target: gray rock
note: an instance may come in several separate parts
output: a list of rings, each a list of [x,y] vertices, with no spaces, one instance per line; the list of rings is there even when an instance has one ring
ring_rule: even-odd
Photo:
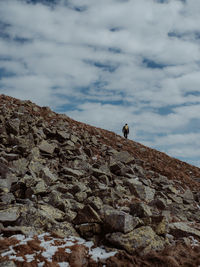
[[[4,194],[0,196],[0,200],[5,204],[10,204],[15,202],[15,198],[13,194],[11,193],[8,193]]]
[[[133,156],[132,156],[126,151],[120,151],[122,152],[118,152],[118,153],[113,155],[115,161],[119,161],[125,164],[129,164],[134,162],[134,160],[135,160]]]
[[[65,174],[79,178],[81,178],[84,174],[84,172],[79,170],[75,170],[71,168],[65,167],[62,169],[63,174],[64,173]]]
[[[7,179],[0,179],[0,191],[6,193],[8,193],[10,191],[11,185],[11,181]]]
[[[134,217],[122,211],[112,209],[108,209],[104,208],[104,219],[105,227],[110,229],[110,232],[120,232],[127,233],[131,231],[137,226],[138,222]]]
[[[8,133],[13,133],[11,134],[17,135],[19,132],[20,121],[17,117],[16,119],[10,119],[10,120],[6,122],[6,129]]]
[[[54,144],[52,144],[45,140],[43,140],[39,146],[40,151],[48,154],[53,154],[56,147],[56,145]]]
[[[50,185],[54,183],[58,180],[58,177],[57,177],[50,171],[48,167],[44,167],[46,168],[41,169],[40,174],[41,178],[43,178],[46,183],[46,184]]]
[[[148,206],[145,204],[141,202],[136,202],[138,203],[134,203],[130,205],[130,214],[137,217],[142,218],[148,217],[153,215],[152,214],[152,213],[149,207],[150,206]]]
[[[8,206],[7,208],[0,210],[0,222],[14,222],[19,218],[20,214],[20,207],[16,206],[10,206],[10,207]]]
[[[200,237],[200,231],[196,229],[191,226],[190,226],[185,222],[176,222],[174,223],[170,223],[169,226],[169,233],[176,237],[182,237],[193,236]]]
[[[89,205],[85,206],[84,207],[84,208],[79,211],[76,217],[73,221],[74,224],[92,223],[100,223],[102,222],[100,217],[96,211]]]

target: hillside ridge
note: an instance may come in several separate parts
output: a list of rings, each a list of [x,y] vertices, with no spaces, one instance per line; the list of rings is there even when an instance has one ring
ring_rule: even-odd
[[[113,132],[76,121],[63,114],[57,114],[48,107],[40,107],[30,101],[24,101],[0,94],[0,229],[1,233],[0,242],[0,263],[9,266],[119,266],[200,266],[200,169],[156,150],[145,146],[132,140],[128,140]]]

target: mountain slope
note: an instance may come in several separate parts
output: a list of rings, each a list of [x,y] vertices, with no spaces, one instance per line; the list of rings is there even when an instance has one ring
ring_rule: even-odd
[[[40,107],[28,101],[23,101],[0,94],[0,224],[2,236],[0,244],[1,252],[0,261],[7,261],[12,260],[18,266],[37,266],[38,262],[47,266],[62,266],[61,262],[70,262],[70,266],[84,266],[140,266],[160,262],[160,266],[178,266],[192,260],[194,264],[199,264],[200,214],[200,169],[196,167],[170,157],[165,154],[130,140],[125,139],[114,133],[78,122],[64,115],[53,112],[47,107]],[[63,255],[55,254],[48,259],[44,259],[42,242],[38,235],[46,232],[46,239],[51,239],[54,245],[58,243],[64,245],[64,238],[71,236],[80,237],[93,242],[94,246],[103,245],[106,250],[113,253],[111,257],[94,261],[90,255],[91,250],[77,243],[73,250],[79,260],[79,265],[70,260],[71,254],[58,247],[55,250]],[[37,246],[30,242],[25,244],[24,249],[30,254],[34,252],[36,256],[28,262],[22,251],[17,251],[16,247],[21,246],[15,234],[20,234],[22,241],[26,237],[34,236]],[[13,251],[7,251],[11,243]],[[186,255],[184,259],[179,258],[182,253]],[[21,261],[12,255],[20,257]]]

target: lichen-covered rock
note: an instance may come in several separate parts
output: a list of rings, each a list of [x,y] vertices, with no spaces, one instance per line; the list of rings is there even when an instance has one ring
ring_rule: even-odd
[[[138,252],[142,254],[146,254],[152,250],[162,250],[164,247],[165,243],[164,239],[156,235],[156,234],[152,229],[151,227],[147,226],[143,226],[141,227],[136,229],[129,233],[125,234],[119,232],[115,233],[109,234],[106,235],[107,240],[114,245],[116,245],[124,249],[131,254],[137,251]]]

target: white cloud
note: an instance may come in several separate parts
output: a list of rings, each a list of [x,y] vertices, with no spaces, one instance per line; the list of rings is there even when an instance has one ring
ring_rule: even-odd
[[[91,0],[62,0],[52,7],[41,3],[32,4],[19,0],[1,0],[0,8],[0,92],[23,99],[29,99],[41,105],[49,105],[56,110],[62,109],[69,115],[74,118],[121,134],[121,126],[127,121],[132,128],[130,138],[136,139],[159,149],[163,148],[171,154],[180,158],[184,149],[189,161],[198,156],[196,152],[192,153],[193,145],[188,136],[193,137],[199,129],[192,121],[198,120],[200,98],[198,94],[200,78],[199,72],[200,52],[199,48],[200,4],[195,0],[186,1],[170,0],[162,4],[153,0],[134,0],[130,1],[110,0],[95,1]],[[75,7],[81,8],[82,12],[77,12]],[[172,149],[170,142],[174,142]]]

